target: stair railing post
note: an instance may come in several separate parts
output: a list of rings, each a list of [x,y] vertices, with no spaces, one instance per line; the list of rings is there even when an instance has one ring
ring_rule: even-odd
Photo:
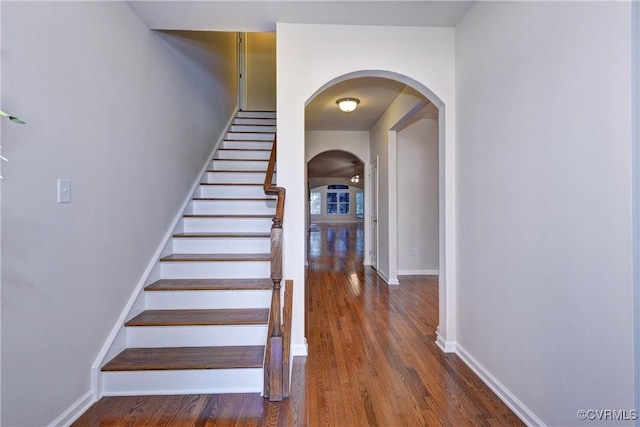
[[[285,194],[285,189],[272,184],[275,169],[276,151],[276,141],[274,141],[263,187],[266,194],[277,195],[276,211],[271,229],[271,278],[273,286],[269,322],[269,335],[267,345],[267,353],[265,357],[265,395],[272,401],[282,401],[284,396],[283,377],[283,344],[281,315],[282,249],[282,234]]]

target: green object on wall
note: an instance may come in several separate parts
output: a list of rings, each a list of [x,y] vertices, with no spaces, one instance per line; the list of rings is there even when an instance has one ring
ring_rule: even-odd
[[[0,110],[0,116],[9,118],[10,121],[20,124],[26,124],[26,122],[19,118],[8,114]]]

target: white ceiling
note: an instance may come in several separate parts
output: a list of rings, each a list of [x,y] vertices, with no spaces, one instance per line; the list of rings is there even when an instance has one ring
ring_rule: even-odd
[[[148,26],[153,29],[182,30],[206,30],[221,31],[270,32],[275,31],[275,22],[284,23],[363,25],[453,27],[459,22],[473,2],[469,1],[371,1],[363,0],[341,1],[267,1],[246,1],[242,0],[228,1],[209,0],[201,1],[175,1],[129,1],[131,6]]]
[[[307,106],[305,110],[305,129],[310,130],[334,130],[369,131],[373,125],[398,95],[406,86],[402,83],[388,79],[372,77],[367,77],[348,80],[335,84],[316,96]],[[352,97],[359,99],[360,103],[355,111],[348,113],[341,112],[336,104],[337,98]]]

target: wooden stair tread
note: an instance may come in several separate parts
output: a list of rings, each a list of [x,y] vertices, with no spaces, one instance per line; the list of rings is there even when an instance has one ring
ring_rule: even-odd
[[[212,160],[217,162],[221,161],[242,162],[268,162],[268,159],[245,159],[233,158],[231,159],[214,159]],[[269,150],[259,150],[262,151],[271,151]]]
[[[224,141],[233,142],[263,142],[266,144],[273,144],[274,141],[271,139],[241,139],[229,138],[225,138]],[[255,150],[270,151],[272,150],[265,148],[234,148],[220,147],[219,150],[247,150],[251,151]]]
[[[169,326],[210,325],[246,325],[267,324],[269,315],[269,309],[263,308],[259,309],[191,309],[169,310],[146,310],[125,323],[125,326]]]
[[[273,215],[263,214],[186,214],[182,216],[185,218],[235,218],[239,219],[244,218],[273,218]]]
[[[270,149],[262,149],[242,148],[219,148],[218,151],[254,151],[265,152],[269,152],[272,150]],[[265,160],[260,160],[263,161],[268,161],[268,159],[263,159]],[[221,160],[231,160],[229,159],[220,159]],[[218,159],[214,159],[214,160],[218,160]]]
[[[273,286],[273,282],[268,278],[260,279],[161,279],[145,287],[145,291],[186,291],[191,290],[195,291],[210,290],[271,290]]]
[[[220,261],[270,261],[270,254],[234,254],[224,253],[222,254],[174,254],[161,258],[159,262],[197,262]]]
[[[153,370],[176,370],[209,369],[258,368],[262,368],[264,353],[264,346],[227,346],[225,347],[180,347],[158,348],[130,348],[126,349],[101,368],[102,371],[130,371]]]
[[[201,183],[198,185],[211,186],[219,185],[232,186],[254,186],[263,187],[263,184],[255,183]]]
[[[262,123],[252,124],[244,124],[232,123],[233,126],[275,126],[275,124],[266,124]],[[241,119],[251,119],[246,117],[245,117]]]
[[[207,170],[207,173],[254,173],[265,174],[266,170]]]
[[[263,197],[195,197],[191,200],[198,201],[276,201],[277,199],[272,197],[268,197]]]
[[[242,134],[260,134],[258,135],[267,134],[274,134],[277,132],[275,131],[243,131],[235,130],[234,130],[227,131],[227,134],[231,134],[235,133]],[[252,126],[250,125],[243,125],[246,126]],[[239,126],[244,126],[242,125],[236,125]]]
[[[175,238],[269,238],[271,233],[249,232],[190,232],[188,233],[177,233],[172,236]]]

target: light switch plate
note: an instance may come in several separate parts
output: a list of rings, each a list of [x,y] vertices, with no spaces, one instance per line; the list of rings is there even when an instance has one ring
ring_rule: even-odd
[[[58,181],[58,203],[71,203],[71,179],[64,179],[60,178]]]

